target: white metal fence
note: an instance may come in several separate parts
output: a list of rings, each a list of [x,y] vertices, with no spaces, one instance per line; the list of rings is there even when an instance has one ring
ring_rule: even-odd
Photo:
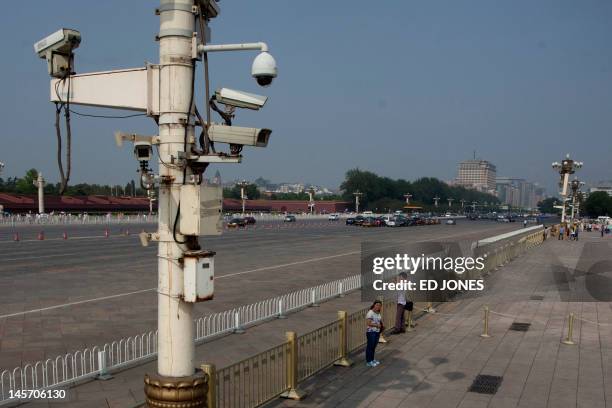
[[[0,226],[9,226],[14,227],[32,225],[102,225],[115,224],[152,223],[157,222],[157,215],[142,214],[118,215],[101,215],[79,214],[45,214],[41,215],[33,214],[16,214],[0,216]]]
[[[8,404],[16,401],[9,400],[10,390],[18,390],[47,389],[68,386],[81,381],[106,374],[108,370],[113,370],[154,358],[157,354],[157,331],[151,331],[135,336],[59,356],[55,358],[24,365],[10,370],[5,370],[0,373],[0,405]],[[274,318],[281,318],[286,314],[344,294],[362,287],[360,274],[342,279],[330,282],[311,288],[304,289],[230,310],[213,314],[196,319],[196,342],[202,343],[215,337],[242,331],[247,327]]]

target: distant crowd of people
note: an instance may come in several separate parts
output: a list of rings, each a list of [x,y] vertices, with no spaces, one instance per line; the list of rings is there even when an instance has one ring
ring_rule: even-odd
[[[557,226],[551,227],[551,234],[557,237],[558,240],[563,240],[578,241],[581,233],[585,231],[588,232],[599,231],[601,237],[603,238],[606,234],[610,234],[611,230],[611,226],[603,223],[582,222],[578,221],[579,222],[567,223],[563,223]]]

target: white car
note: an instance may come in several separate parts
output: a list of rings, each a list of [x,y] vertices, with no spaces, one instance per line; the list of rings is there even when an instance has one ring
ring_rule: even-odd
[[[338,221],[340,218],[339,214],[331,214],[328,216],[328,220],[331,221]]]
[[[456,221],[453,219],[449,219],[446,221],[446,225],[456,225]]]

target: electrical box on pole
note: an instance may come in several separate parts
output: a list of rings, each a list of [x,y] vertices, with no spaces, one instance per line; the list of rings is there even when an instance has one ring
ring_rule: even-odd
[[[223,229],[222,222],[222,186],[208,185],[187,184],[180,187],[180,209],[179,230],[182,235],[191,235],[195,236],[212,235],[220,235]]]
[[[214,294],[214,257],[215,253],[210,251],[188,251],[184,253],[184,301],[192,303],[204,301],[212,299]]]

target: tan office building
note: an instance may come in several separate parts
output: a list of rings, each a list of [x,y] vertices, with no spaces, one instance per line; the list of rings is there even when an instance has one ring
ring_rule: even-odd
[[[495,194],[496,188],[496,166],[485,160],[467,160],[460,163],[458,169],[458,174],[454,184],[479,191]]]

